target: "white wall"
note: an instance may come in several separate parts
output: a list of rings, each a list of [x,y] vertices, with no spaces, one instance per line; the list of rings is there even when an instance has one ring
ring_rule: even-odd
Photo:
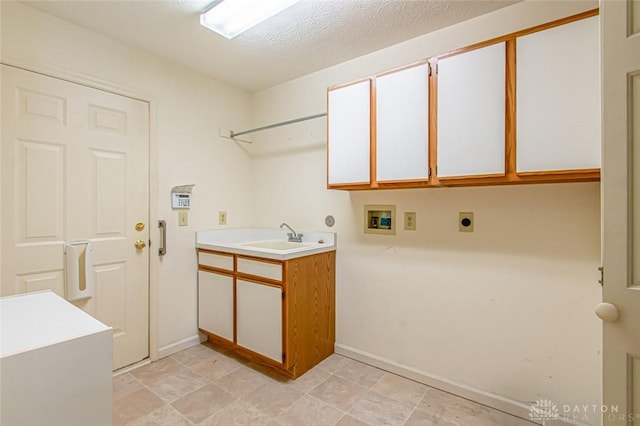
[[[597,270],[600,260],[599,183],[350,192],[326,190],[326,119],[318,119],[252,135],[255,182],[256,226],[273,226],[285,220],[296,229],[326,229],[323,220],[327,214],[335,215],[338,238],[337,277],[337,346],[368,359],[381,359],[388,365],[402,366],[426,376],[433,376],[529,405],[530,401],[547,398],[558,404],[596,404],[600,403],[601,367],[601,325],[593,313],[593,306],[602,299]],[[342,83],[447,51],[597,7],[597,2],[524,2],[254,94],[254,125],[258,126],[326,111],[326,86]],[[363,204],[396,204],[399,217],[406,211],[417,212],[417,232],[399,230],[396,236],[363,235]],[[459,211],[475,211],[475,233],[457,232]]]
[[[164,60],[17,3],[3,1],[1,14],[2,60],[85,82],[93,80],[96,85],[117,88],[151,101],[151,162],[154,169],[151,176],[152,198],[151,209],[152,253],[157,253],[157,219],[165,219],[168,224],[168,254],[160,261],[152,254],[152,306],[157,307],[157,337],[153,350],[160,348],[162,354],[179,347],[184,340],[197,341],[195,230],[216,227],[218,210],[227,210],[229,226],[248,226],[251,219],[251,161],[246,152],[237,145],[218,136],[218,127],[243,128],[249,123],[250,98],[248,93],[190,71]],[[189,213],[189,227],[177,227],[177,212],[170,209],[170,188],[182,184],[194,184],[193,207]]]

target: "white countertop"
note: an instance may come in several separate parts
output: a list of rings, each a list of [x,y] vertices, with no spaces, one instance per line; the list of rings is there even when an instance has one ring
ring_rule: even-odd
[[[5,357],[103,331],[110,330],[110,328],[51,291],[44,291],[4,297],[0,298],[0,359]]]
[[[236,254],[279,260],[286,260],[336,250],[336,234],[331,232],[299,231],[303,236],[299,247],[282,250],[269,248],[248,246],[248,244],[269,241],[279,241],[286,242],[288,238],[287,234],[288,230],[282,229],[248,228],[226,229],[202,230],[196,232],[196,248],[199,248]]]

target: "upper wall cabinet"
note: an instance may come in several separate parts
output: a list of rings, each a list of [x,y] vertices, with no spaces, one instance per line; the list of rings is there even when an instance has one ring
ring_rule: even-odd
[[[348,85],[328,88],[328,188],[369,189],[596,181],[600,179],[600,125],[599,22],[596,9],[466,47],[388,72],[378,74]]]
[[[592,17],[517,38],[517,173],[600,168],[601,143],[600,118],[600,94],[599,21],[597,17]]]
[[[349,85],[339,86],[328,89],[328,186],[350,184],[355,185],[370,184],[370,165],[371,107],[371,80],[367,79]]]
[[[444,58],[438,61],[437,83],[437,178],[472,176],[470,175],[504,175],[505,171],[505,42]]]
[[[377,76],[375,82],[376,136],[376,181],[381,183],[411,180],[427,180],[429,176],[428,138],[429,64],[425,62],[410,67]]]

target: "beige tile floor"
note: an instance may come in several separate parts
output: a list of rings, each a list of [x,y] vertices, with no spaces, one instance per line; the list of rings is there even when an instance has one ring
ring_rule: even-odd
[[[113,425],[268,425],[337,425],[341,426],[382,425],[493,426],[533,426],[530,422],[492,409],[336,354],[331,356],[295,381],[285,379],[255,364],[246,362],[225,351],[203,344],[188,349],[153,363],[114,377],[113,390]]]

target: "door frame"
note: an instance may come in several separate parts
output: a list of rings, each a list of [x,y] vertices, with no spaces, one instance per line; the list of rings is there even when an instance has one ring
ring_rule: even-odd
[[[159,219],[158,208],[158,189],[157,184],[159,175],[158,168],[158,154],[156,126],[157,114],[156,107],[157,101],[153,95],[79,73],[46,65],[41,65],[22,58],[3,55],[0,59],[0,63],[61,80],[95,89],[145,102],[149,105],[149,149],[148,153],[149,169],[149,213],[148,224],[150,231],[149,237],[153,244],[148,251],[149,261],[148,281],[149,295],[149,314],[148,323],[149,339],[148,343],[149,351],[149,361],[155,361],[159,358],[158,335],[158,280],[160,261],[159,256],[152,255],[158,246],[159,236],[158,231],[154,234],[151,230],[157,230],[157,224]],[[123,369],[128,369],[133,366],[128,366]]]

